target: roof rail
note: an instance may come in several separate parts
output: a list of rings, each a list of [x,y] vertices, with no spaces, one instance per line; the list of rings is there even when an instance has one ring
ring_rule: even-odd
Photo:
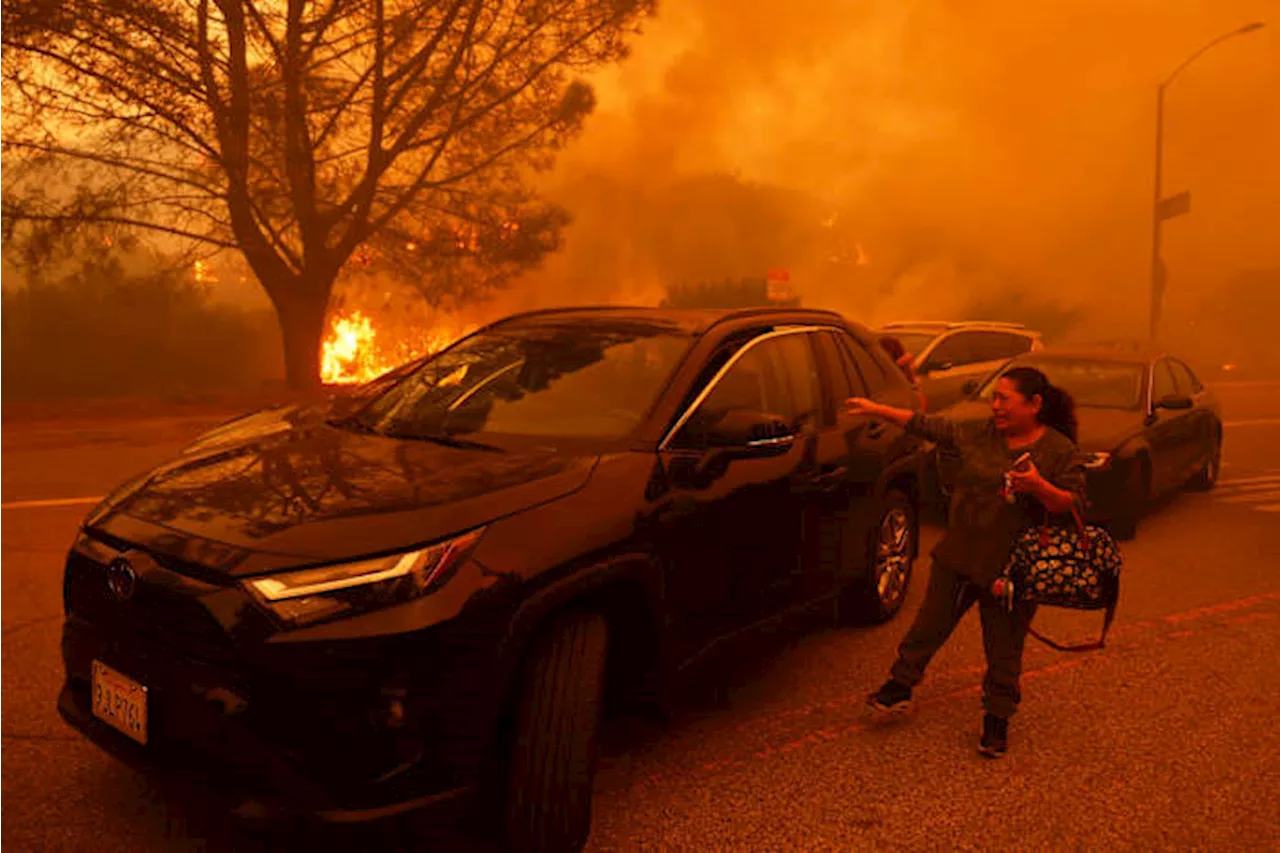
[[[914,327],[921,327],[945,329],[955,329],[978,326],[993,328],[1003,328],[1024,330],[1028,327],[1022,323],[1002,321],[973,320],[957,321],[923,320],[909,321],[895,321],[883,324],[879,327],[886,330],[891,329]]]
[[[958,321],[950,324],[950,328],[961,328],[975,326],[980,326],[994,328],[1027,329],[1025,324],[1013,322],[1001,321],[973,320],[968,321]]]
[[[577,311],[596,312],[636,310],[652,310],[652,306],[620,304],[611,305],[605,304],[595,304],[593,305],[571,305],[532,309],[518,312],[500,318],[493,323],[495,324],[519,318],[552,314],[565,313]]]

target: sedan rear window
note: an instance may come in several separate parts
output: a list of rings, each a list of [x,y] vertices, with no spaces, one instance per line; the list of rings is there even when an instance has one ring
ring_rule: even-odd
[[[1019,362],[1014,366],[1029,366],[1043,371],[1053,384],[1063,388],[1071,395],[1078,406],[1094,408],[1135,409],[1141,406],[1144,371],[1142,364],[1102,361],[1046,360],[1024,361]],[[990,400],[999,377],[998,373],[986,382],[978,395],[985,400]]]

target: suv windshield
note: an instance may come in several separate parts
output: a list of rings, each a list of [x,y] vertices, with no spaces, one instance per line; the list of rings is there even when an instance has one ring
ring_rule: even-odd
[[[416,372],[379,395],[350,420],[359,428],[394,437],[431,439],[475,433],[524,436],[583,438],[620,438],[633,431],[692,342],[692,336],[658,323],[602,321],[593,322],[500,327],[466,338],[420,366]]]
[[[1045,360],[1021,361],[1012,366],[1030,366],[1042,371],[1053,384],[1063,388],[1071,395],[1078,406],[1094,408],[1133,409],[1141,405],[1144,370],[1142,364],[1104,361]],[[1001,374],[996,374],[986,382],[976,397],[989,401]]]

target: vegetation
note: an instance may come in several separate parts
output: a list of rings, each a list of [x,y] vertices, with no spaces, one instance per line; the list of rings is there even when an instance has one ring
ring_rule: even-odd
[[[537,198],[527,181],[576,130],[594,105],[593,92],[573,75],[617,59],[653,0],[330,0],[318,4],[297,0],[37,0],[4,5],[2,34],[5,93],[5,225],[96,222],[145,229],[183,242],[240,251],[274,305],[282,332],[287,376],[296,387],[318,384],[319,351],[331,290],[340,271],[353,258],[410,271],[429,294],[440,287],[454,295],[497,285],[555,248],[565,215]],[[51,178],[70,174],[94,192],[45,191]],[[25,160],[16,180],[9,177],[16,157]]]
[[[141,395],[177,395],[253,388],[278,374],[279,350],[270,315],[253,315],[211,302],[208,290],[193,278],[189,265],[175,266],[170,260],[128,243],[106,245],[101,232],[60,243],[70,259],[26,267],[22,285],[9,284],[18,278],[16,266],[22,255],[6,245],[2,315],[3,394],[5,401]]]

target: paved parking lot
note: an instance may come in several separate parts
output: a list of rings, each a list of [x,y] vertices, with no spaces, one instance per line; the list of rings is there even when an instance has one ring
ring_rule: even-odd
[[[1028,654],[1024,709],[1013,725],[1011,754],[1004,762],[985,762],[976,755],[982,653],[976,615],[965,621],[921,688],[919,713],[897,724],[872,726],[861,712],[861,697],[880,681],[923,589],[923,563],[903,615],[883,627],[836,630],[822,625],[723,675],[723,689],[695,699],[666,727],[624,720],[609,729],[598,781],[593,850],[733,850],[1176,849],[1249,850],[1280,849],[1280,583],[1280,383],[1223,387],[1228,425],[1223,483],[1214,493],[1177,495],[1144,523],[1137,540],[1124,546],[1127,576],[1115,640],[1104,653],[1069,656],[1033,644]],[[59,685],[60,576],[62,555],[90,499],[177,448],[208,420],[171,419],[135,424],[82,424],[54,429],[4,427],[3,488],[3,839],[10,850],[236,850],[278,846],[289,838],[246,836],[192,799],[156,790],[142,777],[106,758],[59,722],[53,704]],[[396,843],[398,828],[388,834],[325,836],[326,844],[361,849]],[[1093,630],[1095,616],[1052,614],[1042,626],[1067,635]],[[461,849],[469,839],[449,836],[442,848]]]

